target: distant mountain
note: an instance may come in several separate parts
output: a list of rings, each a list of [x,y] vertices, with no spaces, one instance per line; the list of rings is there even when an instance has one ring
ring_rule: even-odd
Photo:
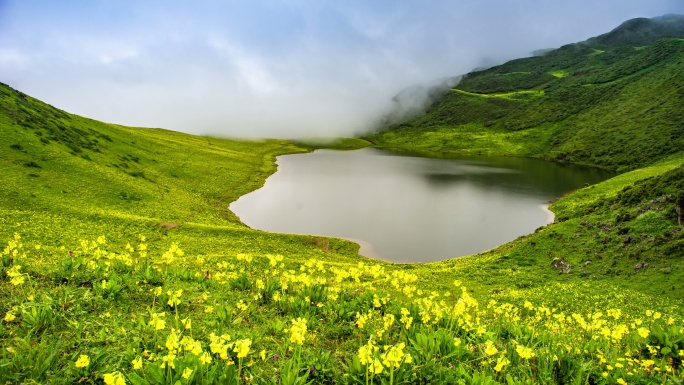
[[[612,48],[644,46],[665,38],[684,38],[684,15],[670,14],[652,18],[637,18],[629,20],[607,33],[594,37],[582,42],[568,44],[557,49],[553,48],[540,49],[533,52],[531,56],[538,57],[550,55],[545,63],[535,62],[541,66],[538,71],[546,72],[550,69],[544,66],[558,67],[557,60],[579,60],[584,55],[594,53],[596,49],[608,49]],[[461,75],[436,80],[432,82],[409,87],[401,91],[393,98],[390,108],[376,124],[381,129],[408,121],[424,113],[433,102],[446,94],[449,89],[456,86],[465,76]],[[507,68],[526,62],[526,59],[517,59],[499,66],[491,66],[475,68],[466,76],[472,83],[474,74],[508,72]],[[521,78],[527,78],[527,86],[538,86],[555,78],[551,75],[541,76],[529,72],[526,76],[521,74],[513,83],[520,85]],[[512,81],[510,76],[506,79],[500,78],[496,80],[490,79],[484,80],[490,84],[484,87],[483,91],[491,92],[509,89],[508,85],[502,87],[501,82]]]
[[[610,47],[630,45],[629,46],[647,45],[664,38],[684,38],[684,15],[672,14],[662,16],[653,18],[637,18],[626,21],[616,28],[609,32],[587,40],[586,43],[592,46],[601,47],[610,46]]]
[[[420,114],[409,120],[389,126],[384,131],[366,138],[381,146],[444,153],[484,153],[539,157],[555,161],[593,165],[622,171],[644,166],[684,149],[684,29],[684,15],[667,15],[658,18],[629,20],[610,32],[579,43],[569,44],[541,55],[512,60],[501,65],[467,74],[448,92],[444,92]]]

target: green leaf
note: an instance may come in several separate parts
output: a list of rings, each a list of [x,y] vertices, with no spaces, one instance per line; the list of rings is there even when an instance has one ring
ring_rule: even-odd
[[[165,383],[165,381],[164,374],[162,370],[158,365],[154,364],[152,365],[148,365],[147,368],[146,373],[150,375],[155,382],[156,383],[161,384]]]
[[[150,383],[135,372],[132,372],[127,375],[127,379],[134,385],[150,385]]]

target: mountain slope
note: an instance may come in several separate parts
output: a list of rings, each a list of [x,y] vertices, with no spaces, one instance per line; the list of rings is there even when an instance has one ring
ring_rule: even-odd
[[[556,161],[587,164],[624,171],[647,165],[670,154],[680,151],[684,143],[684,39],[662,39],[646,46],[612,46],[599,50],[586,43],[568,45],[541,56],[514,60],[499,66],[469,74],[449,93],[431,105],[425,114],[410,121],[393,126],[368,138],[379,146],[446,153],[459,152],[495,153],[538,157]]]
[[[0,237],[7,240],[15,233],[23,234],[28,242],[39,242],[57,247],[76,243],[80,240],[106,235],[112,244],[124,243],[141,233],[160,241],[171,240],[193,244],[190,240],[210,229],[204,236],[215,241],[215,247],[207,240],[204,245],[196,244],[205,253],[217,251],[265,249],[253,242],[273,236],[248,229],[228,208],[228,204],[240,196],[262,185],[265,178],[275,171],[275,155],[308,151],[290,142],[273,140],[250,142],[196,136],[160,129],[134,128],[104,123],[70,114],[43,103],[5,85],[0,85],[0,181]],[[318,254],[321,250],[311,245],[312,237],[276,236],[287,250],[294,246],[303,255]],[[149,247],[156,249],[154,241]]]

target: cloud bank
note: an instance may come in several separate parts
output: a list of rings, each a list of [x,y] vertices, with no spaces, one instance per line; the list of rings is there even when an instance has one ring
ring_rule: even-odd
[[[327,2],[288,0],[274,1],[143,1],[137,2],[12,0],[0,2],[0,81],[65,110],[104,121],[136,126],[161,127],[190,133],[245,137],[276,137],[347,136],[364,131],[390,107],[393,97],[408,87],[462,74],[475,68],[526,55],[537,49],[555,47],[607,32],[629,18],[684,12],[681,0],[617,1],[466,0],[462,1],[361,1]]]

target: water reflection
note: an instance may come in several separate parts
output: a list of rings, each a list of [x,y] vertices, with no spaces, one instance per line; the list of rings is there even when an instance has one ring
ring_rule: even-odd
[[[231,205],[231,209],[249,226],[267,231],[324,235],[358,240],[367,245],[362,251],[373,249],[372,256],[396,262],[419,262],[440,260],[480,252],[515,239],[549,222],[549,214],[542,207],[549,201],[576,188],[602,180],[611,175],[599,170],[560,165],[530,159],[473,157],[454,159],[423,158],[371,149],[347,152],[321,151],[310,154],[286,155],[278,158],[279,170],[267,180],[263,188],[242,197]]]

